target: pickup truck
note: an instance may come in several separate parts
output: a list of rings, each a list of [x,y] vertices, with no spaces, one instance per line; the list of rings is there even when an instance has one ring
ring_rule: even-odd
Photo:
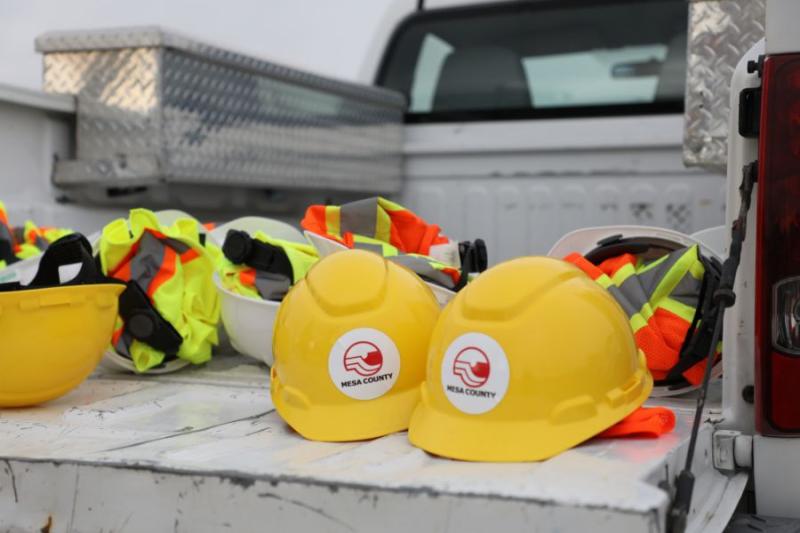
[[[730,229],[738,215],[743,169],[758,175],[735,287],[736,303],[725,316],[723,379],[711,383],[699,428],[692,472],[696,481],[685,531],[742,531],[797,527],[800,475],[799,363],[797,341],[796,175],[797,37],[791,22],[800,18],[800,5],[792,0],[766,0],[766,37],[742,56],[731,80],[727,178],[680,167],[681,93],[670,76],[683,68],[678,47],[687,23],[683,2],[533,2],[420,11],[399,25],[375,71],[377,82],[406,94],[410,102],[403,127],[404,181],[399,196],[429,219],[438,220],[458,237],[488,231],[493,263],[509,256],[545,251],[559,235],[574,227],[627,222],[669,226],[689,232],[717,225],[699,235],[709,247],[727,254]],[[304,441],[280,420],[268,396],[265,368],[226,349],[204,367],[160,376],[127,375],[102,368],[73,393],[37,408],[0,411],[0,529],[11,531],[182,531],[287,529],[301,531],[668,531],[676,480],[687,456],[696,404],[694,395],[648,402],[673,408],[678,418],[674,432],[656,440],[593,440],[544,462],[507,464],[462,463],[431,456],[409,445],[404,433],[364,442],[329,444]],[[8,127],[0,129],[0,152],[15,174],[3,173],[1,191],[13,214],[30,215],[92,231],[130,202],[147,199],[156,205],[175,196],[155,197],[139,185],[63,187],[62,162],[75,156],[75,128],[85,99],[4,88],[0,111]],[[515,46],[520,30],[539,23],[541,34],[560,26],[540,51]],[[291,207],[322,193],[303,189],[290,199],[282,188],[285,218],[296,216]],[[562,29],[578,12],[585,35]],[[495,73],[461,90],[484,67]],[[525,58],[509,80],[511,54]],[[690,205],[688,220],[675,213],[680,202]],[[491,105],[477,95],[485,89],[495,94]],[[640,44],[644,34],[658,36],[657,44]],[[325,190],[331,200],[355,193]],[[253,205],[239,193],[239,211]],[[186,190],[187,184],[168,185],[167,192]],[[231,210],[206,208],[206,212],[223,216]],[[645,16],[649,8],[664,10],[658,17]],[[474,25],[480,15],[480,30],[461,32]]]

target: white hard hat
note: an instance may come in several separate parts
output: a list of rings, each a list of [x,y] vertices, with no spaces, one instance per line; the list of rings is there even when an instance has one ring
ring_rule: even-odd
[[[272,339],[274,322],[280,302],[246,297],[235,293],[224,287],[219,276],[215,274],[214,282],[220,297],[222,322],[232,345],[238,352],[264,362],[269,366],[273,364]],[[219,226],[209,233],[209,238],[221,248],[228,230],[244,231],[252,235],[259,231],[274,238],[292,242],[305,243],[302,233],[291,225],[272,219],[252,216],[240,218]]]

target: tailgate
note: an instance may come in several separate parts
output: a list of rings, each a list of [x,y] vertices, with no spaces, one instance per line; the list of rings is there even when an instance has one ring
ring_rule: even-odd
[[[226,528],[241,530],[283,528],[302,531],[410,531],[483,532],[495,530],[622,531],[662,531],[669,497],[658,485],[673,478],[683,460],[690,430],[693,401],[671,401],[679,416],[675,433],[656,440],[595,440],[544,462],[512,464],[463,463],[434,457],[409,445],[404,432],[365,442],[328,444],[306,441],[290,430],[275,413],[268,394],[266,369],[238,356],[219,356],[206,367],[172,375],[140,377],[100,371],[74,392],[43,407],[0,411],[0,530],[94,531],[193,531]],[[716,530],[725,526],[747,478],[727,477],[714,470],[711,463],[711,423],[704,423],[695,460],[698,482],[690,530]]]

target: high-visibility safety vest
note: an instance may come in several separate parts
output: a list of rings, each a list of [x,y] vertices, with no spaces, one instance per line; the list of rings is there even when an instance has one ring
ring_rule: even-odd
[[[462,275],[461,270],[425,255],[413,253],[401,253],[399,249],[391,244],[375,239],[358,235],[348,234],[351,244],[347,245],[351,248],[368,250],[382,255],[387,259],[409,269],[425,280],[455,291],[458,286]]]
[[[128,220],[118,219],[103,228],[99,245],[99,257],[104,274],[129,283],[120,300],[120,313],[112,341],[112,348],[119,354],[131,359],[139,372],[150,370],[175,357],[197,364],[205,362],[211,358],[212,347],[218,343],[217,328],[219,317],[219,301],[212,279],[214,264],[211,255],[202,245],[198,222],[190,218],[179,219],[170,226],[161,225],[153,212],[143,209],[133,209]],[[140,328],[142,316],[151,321],[149,325]]]
[[[252,236],[245,231],[229,230],[223,245],[223,255],[217,260],[217,268],[223,287],[237,294],[247,297],[266,300],[280,301],[292,285],[304,277],[308,271],[319,259],[316,249],[310,245],[273,238],[260,231],[255,232]]]
[[[378,253],[389,259],[410,269],[426,280],[450,289],[461,288],[462,268],[460,270],[459,245],[441,233],[440,227],[435,224],[429,224],[417,215],[398,204],[380,197],[374,197],[338,206],[315,205],[308,208],[301,224],[305,230],[325,236],[352,248],[364,249]]]
[[[440,233],[440,227],[435,224],[429,224],[412,212],[400,205],[380,197],[373,197],[339,206],[314,205],[308,208],[301,224],[304,229],[316,233],[333,237],[352,248],[351,236],[356,235],[367,237],[391,244],[402,253],[415,253],[428,256],[435,255],[431,250],[437,246],[450,244],[450,239]]]
[[[611,294],[627,314],[638,346],[645,353],[650,371],[656,381],[672,378],[677,370],[691,385],[698,385],[702,380],[706,363],[703,359],[687,361],[681,361],[682,352],[685,342],[697,325],[696,318],[704,297],[703,282],[706,268],[700,258],[698,245],[678,249],[654,261],[646,262],[639,261],[636,255],[627,253],[608,258],[596,266],[578,253],[571,254],[564,259],[576,265]]]
[[[37,256],[47,249],[49,245],[62,237],[73,233],[72,230],[48,227],[37,227],[32,221],[26,221],[23,227],[13,227],[9,222],[4,204],[0,201],[0,269],[21,260]]]
[[[33,246],[41,252],[47,249],[49,245],[62,237],[73,233],[73,231],[68,229],[43,226],[39,227],[31,221],[26,221],[22,231],[22,239],[20,239],[20,244]]]

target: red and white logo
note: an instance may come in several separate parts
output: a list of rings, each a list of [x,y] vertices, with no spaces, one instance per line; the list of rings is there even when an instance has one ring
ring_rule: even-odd
[[[374,343],[366,341],[359,341],[348,347],[344,354],[344,368],[349,371],[354,372],[363,377],[373,376],[379,372],[383,365],[383,355],[380,349]]]
[[[441,363],[441,385],[444,393],[454,407],[466,414],[477,415],[491,411],[502,401],[508,389],[510,378],[509,362],[501,345],[491,337],[481,332],[467,332],[453,340],[447,348]]]
[[[331,347],[328,357],[328,371],[332,382],[337,389],[348,397],[358,400],[369,400],[377,398],[389,392],[397,381],[401,368],[399,350],[391,338],[383,332],[373,328],[357,328],[348,331],[339,337]]]
[[[467,387],[474,388],[479,388],[486,384],[490,376],[491,371],[491,367],[489,359],[485,352],[478,348],[473,346],[469,346],[461,350],[456,356],[453,363],[452,371]]]

